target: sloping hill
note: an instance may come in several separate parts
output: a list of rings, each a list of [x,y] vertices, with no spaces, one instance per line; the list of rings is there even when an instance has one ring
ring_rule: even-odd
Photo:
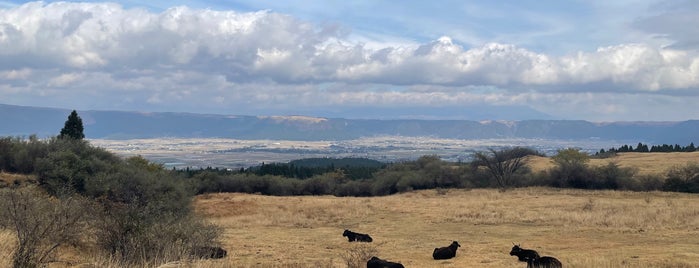
[[[609,163],[615,163],[622,167],[629,168],[633,168],[637,170],[639,175],[663,175],[670,168],[676,166],[684,165],[691,162],[699,164],[699,151],[695,152],[649,153],[619,153],[614,157],[599,159],[590,159],[589,165],[594,166],[603,166]],[[542,171],[554,167],[553,161],[549,157],[528,156],[527,163],[533,171]]]

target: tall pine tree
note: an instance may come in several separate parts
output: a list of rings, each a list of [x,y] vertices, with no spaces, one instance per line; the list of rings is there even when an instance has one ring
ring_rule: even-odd
[[[83,130],[84,130],[82,120],[74,109],[69,116],[63,128],[60,132],[60,138],[64,138],[77,139],[79,140],[85,137]]]

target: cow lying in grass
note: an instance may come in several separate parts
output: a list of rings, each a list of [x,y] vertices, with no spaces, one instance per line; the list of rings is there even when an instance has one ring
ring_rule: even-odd
[[[557,259],[553,257],[548,256],[544,256],[542,257],[538,257],[527,261],[527,268],[562,268],[562,263]]]
[[[392,262],[384,260],[374,256],[367,263],[367,268],[404,268],[404,266],[400,263]]]
[[[517,256],[519,261],[526,262],[540,257],[538,253],[534,250],[526,249],[521,248],[520,245],[514,245],[510,253],[511,256]]]
[[[355,242],[353,241],[362,242],[371,242],[374,240],[367,234],[357,233],[346,229],[343,233],[343,236],[347,237],[349,242]]]
[[[217,259],[226,257],[227,253],[228,252],[224,249],[220,247],[206,246],[202,246],[204,247],[199,247],[195,248],[192,255],[197,258],[208,259]]]
[[[461,246],[460,245],[457,241],[453,241],[451,245],[447,246],[448,247],[435,248],[433,252],[433,257],[435,260],[448,259],[455,257],[457,249]]]

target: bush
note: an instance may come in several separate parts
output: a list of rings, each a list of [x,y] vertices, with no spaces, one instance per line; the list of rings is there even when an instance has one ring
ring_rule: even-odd
[[[592,171],[592,179],[590,183],[587,188],[598,189],[618,189],[631,190],[621,186],[629,186],[632,184],[633,178],[636,172],[634,169],[628,168],[623,168],[619,167],[616,163],[610,163],[605,166],[595,167]]]
[[[105,252],[109,259],[113,259],[125,266],[157,266],[157,264],[175,260],[190,258],[198,248],[217,244],[216,238],[220,235],[220,229],[214,225],[206,223],[190,215],[176,216],[172,214],[162,214],[151,208],[140,208],[136,206],[123,205],[121,206],[113,206],[103,210],[95,225],[96,229],[95,236],[98,245]]]
[[[689,163],[683,166],[678,166],[670,168],[667,173],[667,178],[663,186],[663,190],[669,191],[673,191],[693,193],[699,193],[699,164],[695,163]]]
[[[69,139],[50,139],[47,144],[48,152],[43,156],[37,159],[34,169],[37,175],[40,185],[50,193],[55,195],[61,192],[74,192],[82,194],[85,192],[85,185],[87,181],[102,174],[115,171],[119,166],[123,164],[122,160],[110,153],[102,149],[90,146],[86,141]]]
[[[353,244],[351,247],[342,257],[346,264],[348,268],[361,268],[365,267],[368,260],[373,256],[377,256],[377,249],[373,246],[365,244]]]
[[[361,196],[366,197],[372,195],[372,183],[366,179],[361,181],[350,181],[341,185],[336,188],[335,195],[338,196]]]
[[[399,192],[396,184],[400,181],[400,175],[396,172],[388,172],[376,176],[373,182],[372,189],[372,195],[375,196],[389,195],[394,194]]]
[[[628,180],[623,180],[619,182],[620,189],[635,191],[650,191],[661,190],[664,183],[664,179],[660,177],[651,175],[643,175],[641,176],[636,176]]]
[[[60,199],[51,199],[33,186],[0,190],[0,226],[14,231],[17,237],[17,247],[14,252],[12,258],[13,267],[42,267],[53,259],[53,254],[58,247],[65,244],[75,245],[79,244],[81,231],[85,230],[86,222],[87,208],[86,201],[78,196],[71,196]]]
[[[175,260],[185,257],[198,246],[207,246],[213,243],[218,234],[215,227],[194,219],[190,206],[192,193],[184,180],[172,176],[159,165],[150,163],[139,157],[127,159],[124,165],[117,170],[88,181],[85,193],[99,201],[100,213],[95,221],[96,239],[100,247],[111,257],[128,266],[139,264],[146,264],[154,260],[161,261]]]

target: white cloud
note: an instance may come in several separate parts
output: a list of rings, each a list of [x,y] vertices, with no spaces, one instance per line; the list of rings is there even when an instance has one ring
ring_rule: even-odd
[[[547,106],[570,97],[581,98],[586,104],[601,95],[584,95],[590,92],[657,94],[698,96],[699,92],[699,51],[683,50],[680,46],[662,47],[645,44],[623,44],[601,47],[595,51],[581,51],[559,56],[533,51],[508,43],[489,43],[467,48],[447,36],[422,44],[412,42],[366,43],[356,42],[344,28],[335,25],[321,26],[271,11],[249,12],[221,11],[175,7],[157,13],[143,9],[126,9],[116,4],[104,3],[50,3],[37,2],[0,10],[0,84],[13,85],[4,92],[32,94],[40,92],[46,96],[61,94],[90,95],[94,106],[139,103],[175,107],[186,101],[193,108],[210,104],[219,109],[244,104],[273,107],[329,103],[335,105],[457,105],[474,103],[527,104],[547,110]],[[599,111],[624,112],[623,107],[598,107]]]
[[[33,72],[29,69],[27,68],[21,68],[23,69],[15,70],[16,69],[4,71],[0,71],[0,79],[5,80],[13,80],[26,79]]]
[[[233,81],[273,81],[282,83],[321,82],[381,83],[398,85],[429,84],[461,86],[472,85],[514,86],[608,84],[613,88],[653,90],[697,87],[696,53],[635,44],[604,47],[592,52],[583,52],[558,58],[506,44],[492,43],[466,50],[446,36],[422,45],[371,49],[360,44],[343,41],[339,33],[325,30],[288,16],[269,12],[239,13],[231,11],[200,10],[183,7],[170,8],[158,14],[139,9],[126,9],[114,4],[60,3],[31,3],[15,8],[2,10],[0,42],[5,68],[64,68],[91,71],[111,71],[121,69],[145,69],[160,73],[176,71],[212,72],[224,75]],[[20,55],[33,59],[31,63],[14,59]]]
[[[83,79],[83,75],[78,73],[66,73],[50,79],[48,83],[48,86],[55,87],[64,87],[69,85],[77,81],[79,81]]]

